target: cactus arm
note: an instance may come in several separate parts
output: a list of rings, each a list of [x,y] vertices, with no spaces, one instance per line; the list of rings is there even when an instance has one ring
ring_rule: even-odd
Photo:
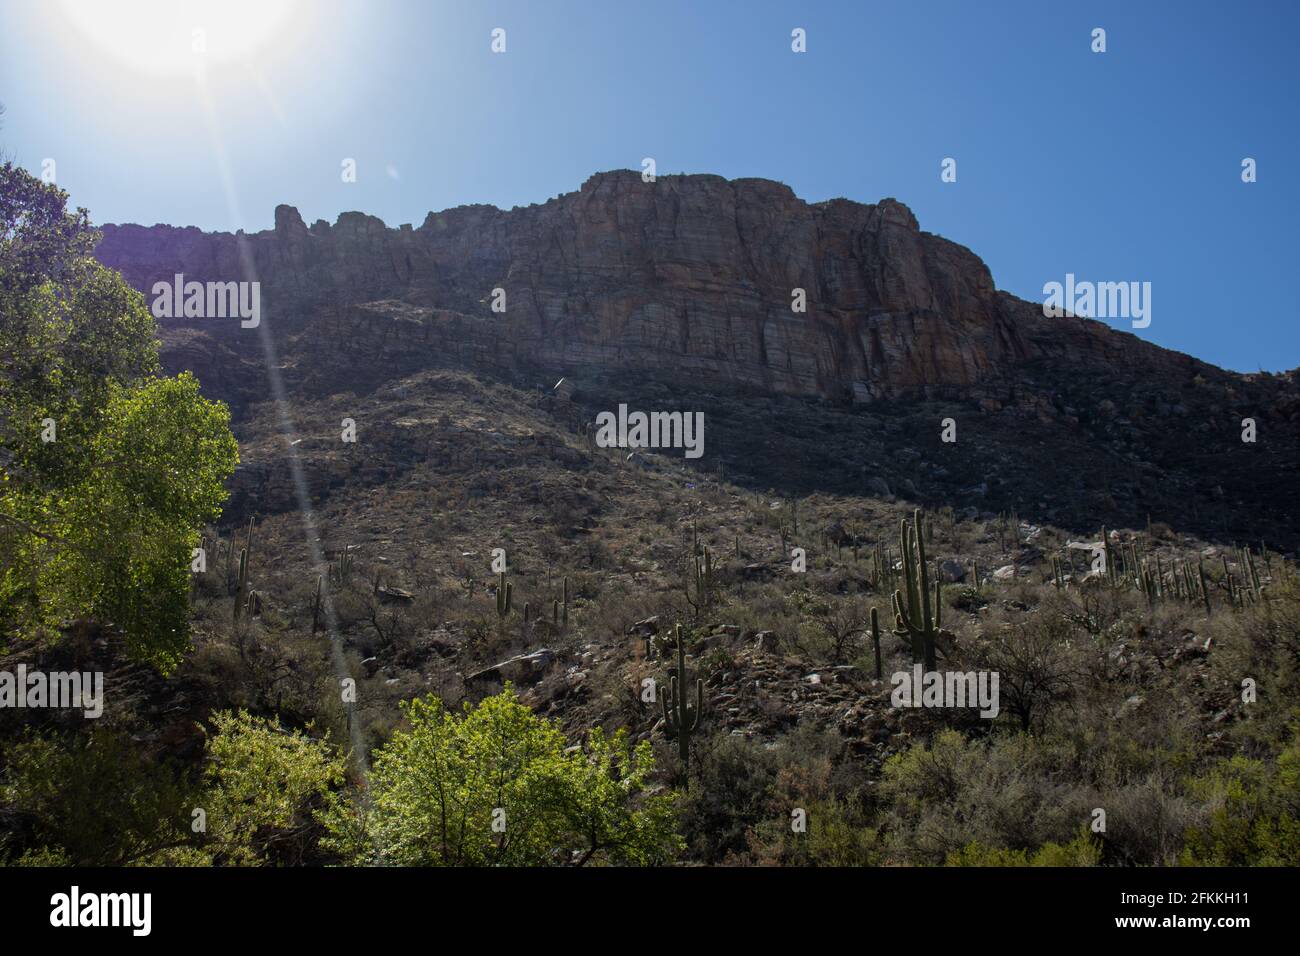
[[[901,590],[895,590],[893,597],[893,605],[896,621],[896,632],[902,636],[909,634],[914,630],[908,617],[903,602],[903,596]]]
[[[937,576],[934,585],[934,600],[933,623],[936,632],[941,626],[941,610],[942,606],[941,593],[941,583]]]
[[[918,574],[917,587],[921,596],[921,626],[928,629],[933,618],[930,595],[927,563],[923,538],[921,533],[923,520],[919,508],[914,512],[916,560]]]

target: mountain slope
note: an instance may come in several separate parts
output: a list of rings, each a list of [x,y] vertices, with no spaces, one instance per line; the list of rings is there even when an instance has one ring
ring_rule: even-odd
[[[313,403],[335,393],[367,394],[397,377],[440,365],[466,367],[517,382],[547,385],[563,374],[579,387],[574,415],[590,417],[623,402],[648,409],[705,411],[709,437],[701,464],[786,491],[882,492],[883,487],[917,501],[1005,510],[1081,528],[1162,521],[1219,538],[1265,538],[1273,547],[1296,548],[1300,524],[1289,501],[1300,445],[1300,398],[1295,375],[1243,377],[1086,319],[1044,319],[1041,307],[997,291],[985,265],[970,250],[920,230],[909,209],[892,199],[871,206],[843,200],[807,205],[780,183],[675,175],[644,184],[635,172],[593,175],[579,191],[527,208],[463,207],[429,215],[419,228],[394,228],[355,212],[307,228],[295,210],[280,206],[274,230],[245,236],[169,227],[107,226],[97,255],[144,291],[182,272],[187,281],[261,281],[263,326],[253,331],[230,319],[162,320],[168,364],[195,370],[208,391],[230,402],[238,415],[272,395],[266,357],[271,353],[298,416],[310,416]],[[1260,440],[1241,442],[1242,418],[1255,418]],[[956,444],[938,441],[944,417],[957,423]],[[807,312],[791,310],[795,288],[805,290]]]

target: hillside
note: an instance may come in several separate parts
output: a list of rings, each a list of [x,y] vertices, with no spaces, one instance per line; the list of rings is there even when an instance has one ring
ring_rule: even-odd
[[[432,213],[418,230],[350,214],[309,228],[281,206],[275,229],[249,237],[169,227],[107,226],[95,255],[150,299],[155,281],[261,282],[260,319],[164,317],[156,324],[167,373],[193,372],[211,407],[208,445],[239,440],[220,521],[202,530],[200,565],[164,579],[178,595],[190,640],[156,667],[133,651],[142,642],[112,613],[36,618],[41,594],[15,573],[10,606],[37,622],[5,645],[7,668],[103,673],[103,714],[0,709],[0,861],[110,865],[1256,865],[1293,862],[1300,580],[1295,555],[1296,375],[1245,377],[1000,293],[970,251],[921,231],[901,203],[806,205],[782,185],[666,176],[654,184],[612,172],[542,206]],[[61,471],[109,501],[103,509],[130,530],[135,508],[174,503],[173,472],[129,467],[191,437],[142,405],[105,459],[124,484],[95,484],[99,469],[56,446]],[[618,408],[703,414],[703,452],[605,446],[594,425]],[[42,586],[66,558],[60,538],[18,516],[0,538],[14,565]],[[192,380],[132,384],[163,409],[203,407]],[[130,579],[132,539],[108,542],[128,613],[156,592]],[[94,509],[74,508],[66,526],[102,536]],[[924,674],[941,676],[938,699],[899,689]],[[24,513],[62,514],[33,481]],[[122,307],[148,336],[148,317],[128,289]],[[807,291],[808,312],[790,311],[791,288]],[[211,831],[192,829],[194,808],[210,811]],[[1256,419],[1258,441],[1241,441],[1242,418]]]
[[[1041,306],[997,292],[988,270],[970,250],[920,230],[909,209],[892,199],[870,206],[841,199],[809,206],[777,182],[672,175],[647,184],[630,171],[593,175],[578,192],[510,212],[477,205],[430,214],[416,230],[352,213],[306,228],[295,209],[278,207],[275,229],[245,237],[169,227],[107,226],[97,256],[147,293],[156,281],[261,281],[263,326],[247,330],[231,319],[161,320],[168,367],[196,372],[208,393],[229,402],[238,417],[273,393],[267,361],[274,361],[299,427],[308,427],[319,401],[339,393],[367,396],[398,377],[434,367],[472,369],[531,389],[567,377],[582,414],[671,398],[673,407],[704,411],[710,438],[702,465],[752,487],[794,494],[822,490],[854,495],[884,489],[917,503],[1009,511],[1078,530],[1161,521],[1222,541],[1260,540],[1285,551],[1300,545],[1300,521],[1289,494],[1300,455],[1300,384],[1295,376],[1232,374],[1085,318],[1044,318]],[[957,425],[955,443],[940,442],[941,422],[951,416]],[[1241,441],[1244,418],[1256,421],[1257,442]],[[807,312],[791,311],[794,289],[805,291]],[[496,289],[503,290],[503,313],[492,309]]]

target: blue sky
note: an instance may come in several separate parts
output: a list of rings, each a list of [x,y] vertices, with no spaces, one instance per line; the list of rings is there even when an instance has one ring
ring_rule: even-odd
[[[1300,3],[792,2],[493,2],[274,0],[171,0],[158,10],[95,1],[113,17],[96,19],[74,0],[0,0],[0,151],[37,173],[52,157],[60,184],[100,222],[164,222],[220,230],[269,228],[276,203],[294,204],[308,222],[354,209],[417,226],[428,211],[474,202],[523,206],[575,190],[591,173],[656,160],[659,173],[699,172],[780,179],[806,200],[899,198],[914,210],[923,228],[969,246],[987,262],[999,287],[1041,302],[1043,284],[1071,272],[1082,279],[1152,282],[1152,324],[1135,334],[1240,371],[1300,366],[1300,318],[1291,288],[1299,246],[1300,186],[1286,165],[1297,155]],[[205,75],[192,74],[194,24],[206,31]],[[1242,158],[1258,160],[1258,183],[1241,182]],[[807,30],[808,53],[791,53],[790,31]],[[957,159],[957,183],[939,181],[944,157]],[[1107,30],[1105,54],[1089,50],[1094,26]],[[506,53],[492,54],[490,32],[506,29]],[[340,181],[344,158],[357,160],[357,182]]]

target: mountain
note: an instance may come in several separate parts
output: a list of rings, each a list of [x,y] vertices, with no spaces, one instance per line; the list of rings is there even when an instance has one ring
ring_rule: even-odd
[[[97,255],[149,296],[155,281],[261,282],[261,323],[255,331],[231,319],[161,319],[165,361],[171,369],[189,368],[243,420],[281,383],[300,426],[332,395],[364,396],[431,367],[464,368],[516,384],[550,386],[563,375],[573,390],[563,407],[576,425],[623,403],[648,410],[703,410],[707,424],[706,454],[697,465],[756,488],[876,495],[991,512],[1005,511],[1079,530],[1163,522],[1212,538],[1259,541],[1284,550],[1300,545],[1300,520],[1292,503],[1300,437],[1300,377],[1231,373],[1084,318],[1044,318],[1041,306],[998,291],[988,269],[971,250],[921,230],[910,209],[896,201],[803,203],[782,183],[705,175],[667,176],[645,183],[637,172],[593,175],[578,191],[526,208],[458,207],[394,229],[358,212],[307,227],[295,209],[279,206],[274,229],[246,236],[167,226],[107,225]],[[235,480],[251,508],[267,508],[268,480],[247,470]],[[942,422],[955,422],[957,442],[941,442]],[[1256,442],[1241,441],[1245,418],[1255,419]],[[791,309],[795,289],[804,289],[806,312]]]

